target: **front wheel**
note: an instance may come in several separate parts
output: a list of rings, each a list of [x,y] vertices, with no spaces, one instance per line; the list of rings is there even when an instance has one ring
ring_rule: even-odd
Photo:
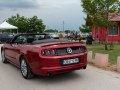
[[[6,59],[4,50],[2,50],[1,55],[3,64],[4,63],[8,63],[7,59]]]
[[[20,66],[21,71],[22,75],[25,79],[29,79],[34,77],[34,76],[29,66],[26,61],[26,59],[22,57],[21,59]]]

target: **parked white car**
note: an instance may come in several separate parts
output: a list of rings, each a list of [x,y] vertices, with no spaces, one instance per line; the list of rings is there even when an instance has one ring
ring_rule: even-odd
[[[55,33],[56,34],[50,33],[52,34],[49,34],[51,38],[55,39],[59,39],[59,34]]]

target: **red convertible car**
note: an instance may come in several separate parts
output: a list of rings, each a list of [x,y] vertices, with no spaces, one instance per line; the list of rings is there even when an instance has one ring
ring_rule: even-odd
[[[87,63],[87,52],[86,48],[82,43],[78,42],[73,42],[65,40],[54,39],[50,39],[50,36],[47,34],[42,33],[44,34],[20,34],[15,36],[12,41],[9,42],[3,45],[1,48],[2,61],[3,63],[7,63],[9,62],[20,68],[22,75],[25,79],[27,79],[31,78],[35,75],[49,76],[58,74],[68,72],[75,70],[82,69],[86,69]]]

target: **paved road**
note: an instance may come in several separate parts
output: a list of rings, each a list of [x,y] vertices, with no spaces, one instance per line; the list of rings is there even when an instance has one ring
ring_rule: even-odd
[[[49,78],[47,77],[37,77],[33,79],[29,80],[27,80],[23,79],[21,75],[20,70],[13,66],[14,65],[7,64],[3,64],[0,58],[0,90],[120,90],[120,74],[119,74],[112,72],[106,71],[90,66],[85,70],[73,71],[75,72],[59,75]]]

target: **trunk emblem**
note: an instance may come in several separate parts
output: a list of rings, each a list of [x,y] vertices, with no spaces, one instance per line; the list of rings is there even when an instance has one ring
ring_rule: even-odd
[[[71,54],[72,53],[72,49],[71,48],[67,48],[67,53]]]

